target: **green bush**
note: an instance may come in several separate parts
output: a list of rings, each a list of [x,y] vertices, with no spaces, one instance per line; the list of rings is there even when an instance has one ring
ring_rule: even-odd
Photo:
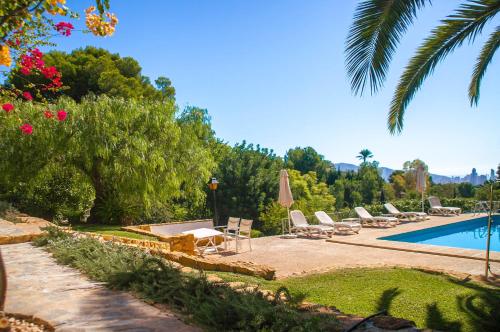
[[[477,201],[478,200],[467,198],[442,198],[440,201],[443,206],[457,207],[461,208],[463,212],[470,212],[474,210],[474,207]]]
[[[260,230],[254,229],[252,229],[251,232],[251,237],[253,238],[257,238],[262,236],[263,234]]]
[[[63,235],[55,230],[49,230],[49,235],[38,241],[41,244],[46,244],[48,249],[59,262],[82,270],[93,279],[107,283],[111,288],[131,291],[148,300],[167,304],[172,308],[190,316],[193,321],[210,331],[321,331],[329,329],[336,323],[332,316],[303,314],[294,306],[294,302],[286,303],[280,301],[270,302],[257,292],[237,292],[224,284],[209,283],[204,275],[184,274],[164,261],[154,257],[138,249],[114,244],[102,243],[93,239],[77,239]]]

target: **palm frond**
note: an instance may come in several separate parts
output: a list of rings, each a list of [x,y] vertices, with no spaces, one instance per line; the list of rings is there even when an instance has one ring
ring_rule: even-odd
[[[409,103],[424,81],[433,71],[436,65],[445,58],[448,54],[461,45],[467,40],[472,43],[480,32],[486,23],[500,11],[500,0],[471,0],[466,3],[461,5],[454,13],[443,20],[441,25],[433,29],[430,36],[426,38],[415,54],[410,60],[401,77],[395,92],[390,108],[388,119],[388,125],[389,131],[393,134],[402,130],[404,114]]]
[[[477,105],[480,95],[480,88],[481,82],[487,68],[500,45],[500,26],[498,26],[495,31],[491,34],[489,38],[484,45],[476,61],[471,81],[469,87],[469,95],[471,106]]]
[[[357,6],[354,16],[354,21],[349,31],[346,43],[346,65],[348,74],[350,78],[352,91],[356,94],[362,94],[368,82],[373,95],[382,85],[387,73],[389,64],[401,37],[416,17],[417,10],[421,9],[429,0],[364,0]]]

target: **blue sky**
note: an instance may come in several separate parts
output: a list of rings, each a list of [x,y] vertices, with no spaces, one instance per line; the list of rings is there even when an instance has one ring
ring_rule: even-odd
[[[483,81],[479,108],[470,108],[467,96],[468,80],[481,45],[494,26],[499,24],[500,16],[490,23],[473,45],[465,45],[446,59],[424,85],[408,108],[403,134],[391,137],[386,128],[387,110],[398,78],[409,58],[428,32],[461,2],[456,0],[436,1],[420,13],[418,21],[404,38],[393,61],[385,87],[375,96],[354,97],[351,93],[344,65],[344,43],[357,1],[307,0],[220,0],[216,1],[188,0],[168,1],[164,0],[126,1],[111,0],[112,12],[116,13],[120,21],[113,37],[103,39],[76,33],[70,38],[57,38],[58,49],[69,51],[77,47],[88,45],[100,46],[124,56],[132,56],[141,64],[144,74],[154,79],[159,76],[169,76],[177,91],[177,101],[180,106],[193,105],[208,109],[217,135],[232,144],[245,140],[273,149],[282,156],[289,147],[311,146],[331,161],[357,163],[356,153],[363,148],[371,149],[381,165],[399,169],[404,161],[419,158],[427,163],[431,172],[448,175],[464,175],[475,166],[480,174],[487,173],[500,162],[500,114],[499,110],[500,58],[498,53]],[[70,0],[69,6],[81,10],[93,2]]]

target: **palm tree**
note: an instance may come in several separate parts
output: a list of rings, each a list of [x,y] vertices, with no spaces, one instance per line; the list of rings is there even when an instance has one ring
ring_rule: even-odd
[[[370,158],[373,158],[373,156],[372,152],[368,149],[362,149],[356,157],[364,163]]]
[[[354,16],[354,21],[350,29],[346,43],[346,65],[353,93],[360,96],[368,84],[372,94],[376,93],[385,81],[389,66],[398,44],[402,36],[415,19],[418,11],[431,2],[430,0],[362,0],[357,7]],[[431,31],[430,35],[424,40],[405,68],[394,93],[388,116],[388,128],[392,134],[401,132],[403,128],[404,113],[410,102],[425,80],[445,57],[466,41],[472,43],[481,32],[486,23],[500,12],[500,0],[467,0]],[[497,26],[484,44],[476,60],[468,90],[471,106],[478,104],[481,81],[496,51],[500,45],[500,26]]]

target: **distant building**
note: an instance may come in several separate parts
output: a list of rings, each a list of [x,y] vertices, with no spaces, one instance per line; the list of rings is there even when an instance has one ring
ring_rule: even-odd
[[[496,177],[494,169],[491,169],[490,172],[490,179],[491,181],[495,181],[496,179]]]
[[[470,176],[470,183],[475,186],[476,185],[478,185],[478,176],[477,172],[475,168],[473,168]]]

